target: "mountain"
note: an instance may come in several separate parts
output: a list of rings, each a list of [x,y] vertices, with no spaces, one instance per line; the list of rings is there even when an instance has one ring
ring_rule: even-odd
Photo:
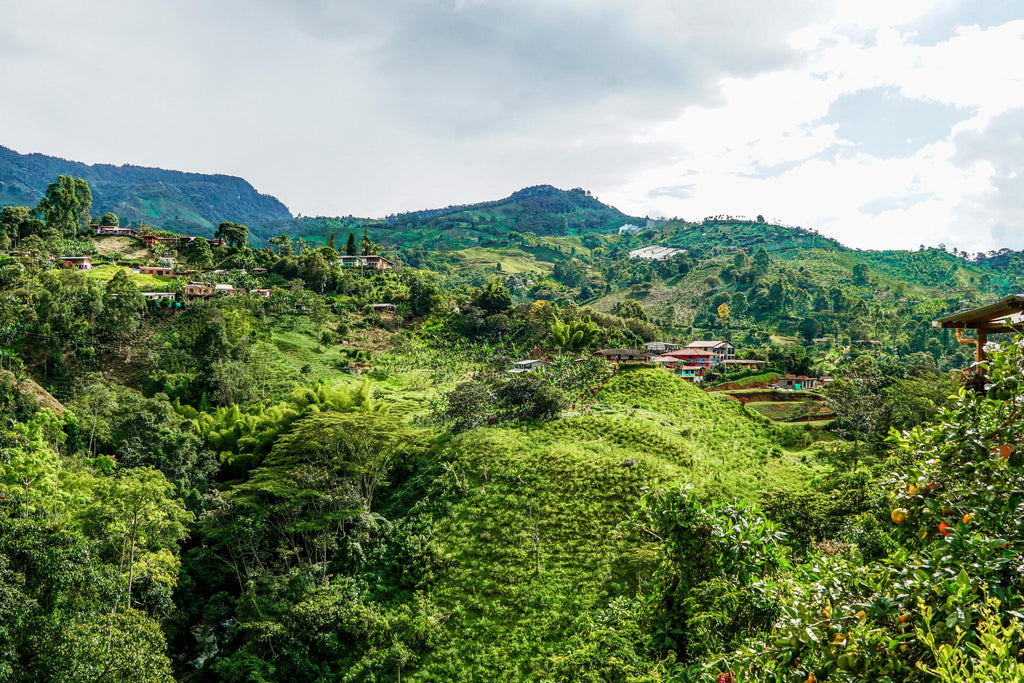
[[[587,232],[613,230],[631,219],[613,207],[607,206],[582,189],[562,190],[545,184],[522,189],[503,199],[487,202],[395,214],[381,220],[354,218],[306,218],[268,221],[251,227],[254,237],[262,240],[285,233],[316,243],[324,243],[329,232],[360,231],[366,229],[375,240],[402,247],[423,246],[433,250],[450,250],[471,247],[489,239],[508,238],[512,233],[546,236],[578,235]]]
[[[232,176],[191,173],[130,165],[87,164],[39,154],[25,154],[0,146],[0,205],[35,206],[44,194],[48,185],[60,175],[72,175],[88,181],[93,196],[92,213],[98,216],[110,210],[119,216],[123,225],[143,221],[161,229],[183,232],[210,233],[220,221],[234,221],[246,224],[271,220],[292,218],[289,209],[273,196],[261,194],[244,179]]]

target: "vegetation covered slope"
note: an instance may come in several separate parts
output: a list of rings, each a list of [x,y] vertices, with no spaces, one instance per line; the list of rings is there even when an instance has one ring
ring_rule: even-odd
[[[92,191],[94,214],[113,212],[119,215],[124,224],[143,222],[157,225],[167,230],[208,234],[222,221],[254,222],[292,217],[287,208],[273,196],[258,193],[245,179],[231,176],[200,174],[128,165],[88,164],[37,154],[23,155],[0,145],[0,205],[16,205],[35,206],[43,196],[49,183],[59,175],[71,175],[87,180]]]
[[[620,529],[645,489],[683,480],[694,482],[713,497],[748,499],[762,489],[802,489],[812,473],[795,452],[779,448],[779,430],[745,413],[738,404],[706,393],[657,369],[621,369],[597,394],[590,412],[537,425],[480,428],[463,434],[439,448],[429,475],[441,496],[420,513],[436,519],[432,529],[443,560],[422,592],[446,618],[434,650],[426,654],[414,680],[542,680],[564,669],[568,635],[582,628],[578,622],[619,598],[633,599],[644,590],[653,566],[650,552],[623,538]]]

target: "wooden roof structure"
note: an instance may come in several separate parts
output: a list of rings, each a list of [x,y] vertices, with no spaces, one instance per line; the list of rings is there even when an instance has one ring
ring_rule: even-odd
[[[1015,294],[1003,298],[986,306],[956,313],[933,321],[931,326],[946,329],[956,329],[957,339],[963,343],[972,343],[976,345],[976,358],[979,362],[984,360],[984,348],[989,334],[1024,332],[1024,294]],[[963,339],[962,334],[963,329],[972,329],[977,331],[977,340]]]

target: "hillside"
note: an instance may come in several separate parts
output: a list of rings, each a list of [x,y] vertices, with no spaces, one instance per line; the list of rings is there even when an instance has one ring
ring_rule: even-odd
[[[392,215],[382,220],[352,218],[307,218],[267,221],[252,227],[254,237],[263,240],[285,233],[319,244],[325,243],[329,232],[342,233],[351,230],[360,231],[366,229],[375,240],[401,247],[424,247],[436,250],[454,250],[476,246],[486,240],[530,233],[537,236],[558,236],[616,229],[631,220],[616,209],[602,203],[582,189],[562,190],[546,184],[522,189],[500,200]]]
[[[222,220],[247,223],[292,217],[289,211],[277,198],[257,192],[245,179],[231,176],[190,173],[129,165],[87,164],[39,154],[21,154],[0,145],[0,205],[35,206],[58,175],[70,175],[84,179],[89,183],[93,198],[92,213],[97,216],[109,211],[117,214],[124,225],[141,221],[165,230],[208,235]]]

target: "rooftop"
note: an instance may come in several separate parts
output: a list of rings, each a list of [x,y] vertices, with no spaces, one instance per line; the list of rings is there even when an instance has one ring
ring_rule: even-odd
[[[1024,328],[1024,294],[1015,294],[1003,298],[991,304],[978,308],[960,312],[939,319],[932,322],[933,327],[952,329],[973,329],[988,333],[1002,333],[1017,332]]]

